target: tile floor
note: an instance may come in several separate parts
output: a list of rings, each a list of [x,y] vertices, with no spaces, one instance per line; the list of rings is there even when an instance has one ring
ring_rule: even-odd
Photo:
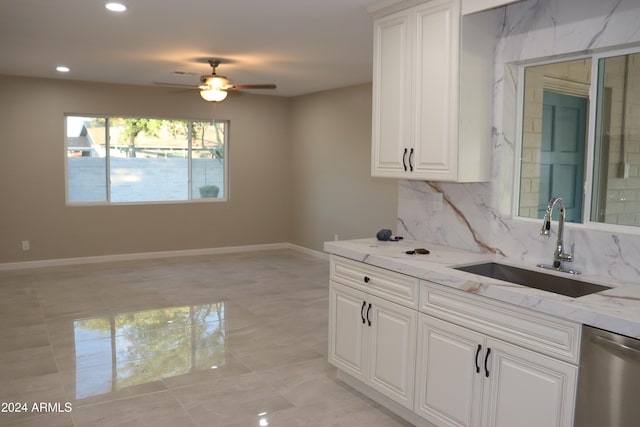
[[[0,426],[64,427],[69,426],[143,426],[166,427],[215,426],[282,426],[389,427],[410,425],[337,380],[335,369],[327,363],[328,261],[290,250],[270,251],[85,265],[0,272]]]

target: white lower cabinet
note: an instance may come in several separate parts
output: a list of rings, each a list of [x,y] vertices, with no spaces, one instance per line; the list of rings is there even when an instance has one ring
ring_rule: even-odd
[[[573,424],[578,367],[495,339],[488,338],[486,344],[491,353],[489,358],[490,370],[488,380],[488,390],[483,397],[483,426],[506,427],[510,426],[529,427],[549,426],[556,427],[571,427]]]
[[[350,384],[416,425],[468,427],[569,427],[573,424],[581,325],[520,307],[348,259],[332,255],[330,264],[329,341],[328,361],[338,368]]]
[[[396,402],[413,410],[416,345],[417,311],[332,281],[330,286],[329,349],[329,361],[338,368]]]
[[[359,380],[365,382],[366,378],[365,353],[367,349],[368,335],[366,325],[360,320],[364,318],[364,311],[366,307],[365,293],[336,283],[332,282],[329,290],[330,294],[329,313],[329,361],[334,365]]]
[[[553,358],[503,341],[465,327],[420,314],[418,330],[418,346],[415,413],[438,426],[529,427],[568,427],[573,425],[573,415],[575,391],[577,376],[577,366]]]
[[[437,425],[448,426],[466,426],[479,425],[483,378],[482,356],[485,337],[481,334],[425,315],[420,313],[418,331],[418,345],[415,413]]]

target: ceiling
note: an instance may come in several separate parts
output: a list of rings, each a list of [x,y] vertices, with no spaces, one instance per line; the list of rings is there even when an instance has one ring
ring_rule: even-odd
[[[372,81],[372,20],[365,9],[377,0],[122,0],[129,10],[119,14],[105,10],[106,0],[2,0],[0,16],[0,74],[127,84],[152,85],[156,82],[198,85],[200,75],[212,72],[206,60],[220,57],[223,61],[216,72],[237,84],[275,83],[279,89],[256,92],[282,96],[293,96]],[[71,71],[63,75],[54,69],[59,65],[68,66]]]

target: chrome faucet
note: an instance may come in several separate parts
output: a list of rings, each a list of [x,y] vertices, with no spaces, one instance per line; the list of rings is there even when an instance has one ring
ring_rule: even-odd
[[[565,218],[565,207],[562,198],[553,195],[547,206],[540,235],[549,236],[551,228],[551,219],[554,207],[557,203],[559,206],[559,215],[560,215],[557,233],[557,241],[554,253],[554,260],[552,266],[541,264],[537,265],[540,267],[546,268],[573,274],[579,274],[578,272],[570,269],[565,269],[562,264],[564,262],[571,262],[573,258],[572,254],[564,252],[563,238]]]

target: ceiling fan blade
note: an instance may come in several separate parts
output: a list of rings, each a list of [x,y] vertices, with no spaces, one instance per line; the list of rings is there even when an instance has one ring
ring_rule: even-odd
[[[168,87],[172,87],[190,89],[199,89],[199,85],[184,84],[176,83],[157,82],[153,82],[154,85],[164,86]]]
[[[274,84],[233,84],[227,89],[233,89],[231,90],[240,89],[238,90],[247,89],[275,89],[278,87]]]
[[[168,93],[191,93],[195,90],[197,90],[197,88],[185,88],[179,89],[181,88],[177,88],[174,90],[172,90]]]

